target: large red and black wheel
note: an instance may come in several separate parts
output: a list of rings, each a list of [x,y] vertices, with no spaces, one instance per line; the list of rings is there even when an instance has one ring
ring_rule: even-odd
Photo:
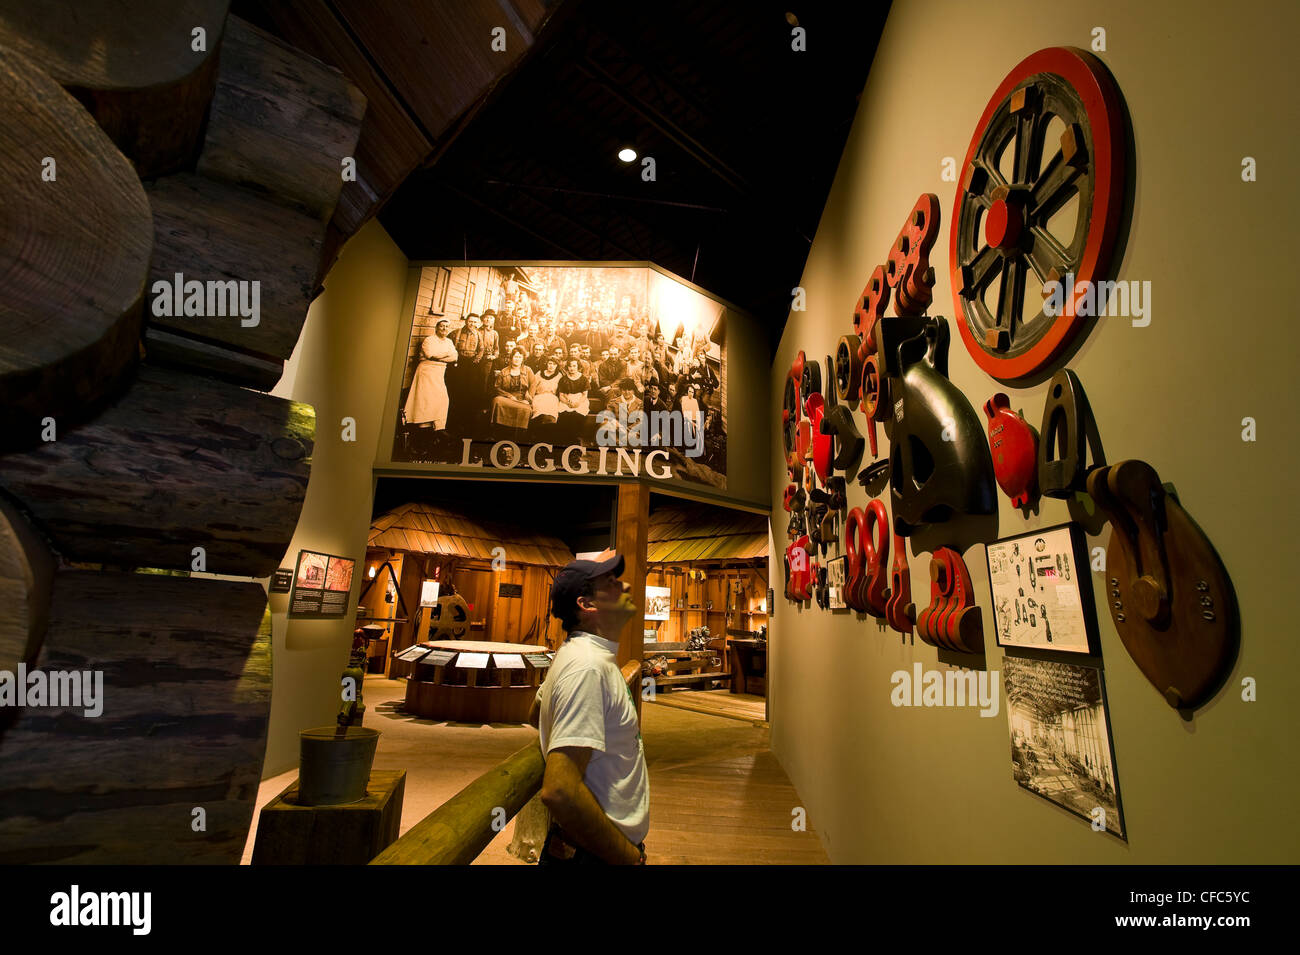
[[[954,204],[950,262],[956,322],[968,350],[979,366],[996,379],[1012,381],[1036,375],[1065,350],[1088,318],[1076,313],[1083,283],[1105,279],[1123,215],[1127,155],[1125,120],[1118,89],[1102,61],[1084,50],[1059,47],[1037,51],[1017,65],[998,87],[984,111],[965,159]],[[1080,291],[1065,286],[1061,308],[1045,308],[1047,283],[1067,283],[1071,274]]]

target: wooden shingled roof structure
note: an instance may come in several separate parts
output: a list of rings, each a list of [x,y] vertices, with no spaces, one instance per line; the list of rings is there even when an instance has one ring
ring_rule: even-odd
[[[649,521],[647,562],[651,564],[681,563],[699,561],[743,561],[766,557],[768,553],[768,534],[767,519],[763,515],[724,509],[706,505],[667,505],[652,511]]]
[[[424,503],[408,503],[396,508],[372,521],[367,546],[435,555],[491,560],[494,548],[505,546],[510,562],[555,567],[561,567],[575,558],[561,539],[549,535],[530,531],[512,524],[485,521],[436,505]]]

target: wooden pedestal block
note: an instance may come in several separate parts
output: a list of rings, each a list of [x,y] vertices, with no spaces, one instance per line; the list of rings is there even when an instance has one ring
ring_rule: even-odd
[[[406,771],[372,771],[364,800],[352,804],[337,806],[302,806],[297,804],[299,782],[295,781],[261,811],[252,860],[253,865],[364,865],[396,840],[399,835]]]

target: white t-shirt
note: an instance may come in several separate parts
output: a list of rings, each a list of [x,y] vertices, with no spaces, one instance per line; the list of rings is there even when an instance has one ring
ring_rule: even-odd
[[[635,703],[616,662],[617,643],[586,632],[574,630],[557,652],[549,673],[538,692],[540,704],[539,733],[543,757],[553,749],[563,747],[584,747],[593,750],[582,779],[609,818],[634,845],[643,842],[649,828],[648,778]]]

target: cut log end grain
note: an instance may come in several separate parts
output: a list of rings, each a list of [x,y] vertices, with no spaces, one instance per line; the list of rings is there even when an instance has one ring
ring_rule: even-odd
[[[0,448],[37,441],[39,424],[43,418],[84,417],[127,379],[138,350],[142,303],[152,245],[152,219],[148,201],[134,170],[81,105],[27,58],[0,46],[0,205],[5,211],[0,241],[0,403],[7,413],[0,421]]]
[[[48,623],[52,584],[55,567],[54,557],[45,543],[12,504],[0,498],[0,608],[0,671],[14,671],[19,662],[32,662],[40,648]]]
[[[228,0],[132,0],[128,3],[87,2],[83,0],[0,0],[0,42],[38,63],[86,107],[115,144],[134,162],[142,178],[192,167],[215,82],[217,57],[229,4]]]

